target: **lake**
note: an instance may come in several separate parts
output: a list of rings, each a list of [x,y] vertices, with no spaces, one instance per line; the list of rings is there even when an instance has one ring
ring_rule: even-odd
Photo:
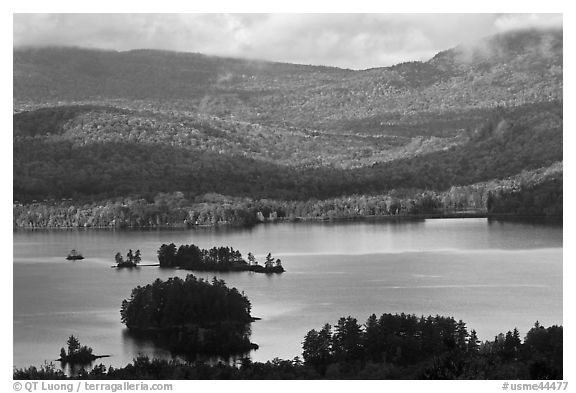
[[[53,230],[15,231],[13,235],[13,321],[14,335],[13,363],[15,367],[36,366],[57,358],[69,335],[75,334],[83,344],[93,347],[95,354],[112,355],[100,361],[105,365],[124,366],[140,353],[164,357],[169,355],[148,342],[135,340],[128,335],[120,321],[119,306],[135,287],[173,276],[183,277],[191,272],[145,267],[133,270],[111,269],[116,251],[125,255],[129,248],[142,250],[143,263],[157,263],[156,252],[162,243],[196,244],[203,248],[230,246],[240,250],[245,257],[250,250],[261,263],[268,252],[281,260],[287,272],[279,276],[242,272],[216,275],[246,294],[253,304],[252,315],[263,319],[252,324],[252,340],[261,347],[250,355],[256,361],[301,356],[301,341],[308,330],[321,328],[327,322],[334,325],[339,317],[352,315],[363,324],[371,313],[414,313],[418,315],[439,314],[461,319],[483,339],[493,339],[494,335],[518,327],[522,337],[537,319],[542,325],[562,324],[562,226],[520,221],[500,221],[472,218],[334,223],[289,223],[260,225],[250,229],[134,230]],[[82,252],[86,259],[75,262],[64,260],[71,248]],[[210,279],[215,273],[193,273]]]

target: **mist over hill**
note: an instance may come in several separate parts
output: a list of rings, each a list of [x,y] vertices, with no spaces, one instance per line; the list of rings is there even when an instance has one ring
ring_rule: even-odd
[[[20,49],[14,51],[14,97],[17,105],[21,103],[115,99],[150,101],[168,107],[269,124],[285,124],[309,127],[348,129],[355,126],[354,121],[393,122],[398,118],[409,119],[422,112],[446,112],[514,105],[562,99],[562,31],[525,31],[505,34],[488,38],[471,46],[454,48],[440,53],[427,62],[409,62],[390,67],[354,71],[335,68],[252,61],[192,54],[145,50],[122,52],[87,50],[76,48],[54,48]],[[387,124],[382,124],[379,131],[386,132]],[[357,130],[362,131],[365,125],[359,124]]]

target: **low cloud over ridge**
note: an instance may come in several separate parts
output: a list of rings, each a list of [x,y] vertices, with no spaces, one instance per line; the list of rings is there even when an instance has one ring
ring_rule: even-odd
[[[405,61],[430,59],[437,52],[462,43],[471,42],[495,33],[517,29],[562,27],[562,15],[556,14],[14,14],[14,46],[74,46],[118,50],[143,49],[159,49],[307,64],[326,65],[358,69],[386,66]]]

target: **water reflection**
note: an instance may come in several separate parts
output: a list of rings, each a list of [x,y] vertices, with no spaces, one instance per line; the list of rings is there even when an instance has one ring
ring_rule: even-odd
[[[563,225],[563,221],[562,217],[489,217],[487,220],[488,224],[498,224],[502,225],[511,224],[519,224],[524,226],[527,225],[535,227],[542,227],[559,228],[561,229]]]
[[[250,352],[229,355],[227,356],[216,356],[197,353],[177,354],[163,348],[162,340],[156,339],[152,339],[145,335],[132,332],[127,329],[123,329],[122,336],[125,352],[132,353],[137,353],[137,356],[146,356],[163,360],[175,360],[188,363],[201,362],[213,365],[220,363],[231,365],[239,365],[243,359],[250,356]]]
[[[85,370],[90,370],[92,367],[95,361],[79,364],[81,363],[72,363],[60,361],[59,363],[61,368],[68,376],[75,377]]]

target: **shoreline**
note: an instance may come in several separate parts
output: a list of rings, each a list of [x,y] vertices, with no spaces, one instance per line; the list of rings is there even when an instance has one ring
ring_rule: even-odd
[[[563,216],[531,216],[511,214],[489,214],[485,212],[480,213],[472,212],[452,212],[450,213],[433,213],[413,215],[374,215],[351,217],[339,217],[337,218],[313,217],[278,218],[274,220],[259,222],[252,225],[238,225],[227,223],[187,225],[183,224],[167,224],[151,226],[55,226],[32,227],[13,226],[13,231],[24,230],[24,231],[45,230],[119,230],[123,231],[128,230],[166,230],[215,229],[228,229],[251,228],[265,224],[302,223],[344,223],[368,221],[402,221],[434,219],[452,219],[475,218],[519,220],[543,220],[553,222],[563,222]]]

